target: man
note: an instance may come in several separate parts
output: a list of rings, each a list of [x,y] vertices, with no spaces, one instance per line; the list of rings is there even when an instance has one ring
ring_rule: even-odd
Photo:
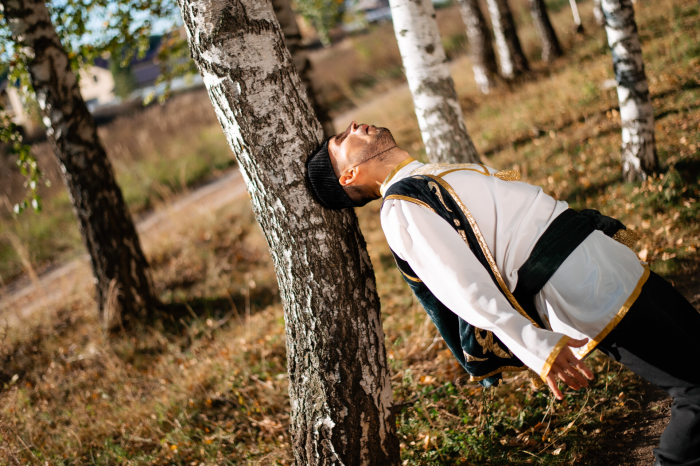
[[[325,207],[336,209],[360,206],[383,196],[381,215],[382,228],[402,274],[442,334],[451,351],[473,378],[486,386],[497,383],[503,371],[530,369],[544,379],[558,399],[563,399],[558,380],[575,389],[586,387],[593,374],[583,360],[595,347],[673,396],[672,417],[655,452],[657,465],[700,465],[700,314],[670,284],[649,270],[623,242],[633,236],[620,222],[590,210],[576,212],[545,194],[541,188],[517,181],[514,172],[499,172],[478,164],[421,164],[398,147],[388,129],[353,123],[344,132],[329,139],[308,161],[308,175],[313,191]]]

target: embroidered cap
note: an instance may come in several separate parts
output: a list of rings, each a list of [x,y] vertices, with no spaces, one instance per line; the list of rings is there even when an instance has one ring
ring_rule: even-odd
[[[336,210],[345,208],[356,207],[356,205],[341,186],[335,173],[331,162],[328,150],[328,146],[329,138],[309,157],[307,164],[307,175],[313,191],[320,202],[324,207]]]

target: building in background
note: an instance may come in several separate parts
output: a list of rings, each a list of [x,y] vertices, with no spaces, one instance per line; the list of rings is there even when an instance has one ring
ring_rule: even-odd
[[[104,112],[119,113],[119,107],[127,108],[129,103],[153,99],[165,93],[167,89],[167,83],[157,83],[163,67],[158,57],[163,45],[163,36],[150,36],[149,46],[144,56],[138,58],[136,54],[127,67],[121,68],[111,60],[97,57],[94,64],[80,71],[80,91],[89,111],[96,114]],[[32,132],[38,122],[33,122],[26,104],[20,96],[18,88],[8,81],[6,77],[0,76],[0,102],[4,108],[4,112],[10,116],[13,122],[24,128],[26,132]],[[204,86],[201,77],[195,73],[194,75],[177,77],[170,82],[170,92],[176,92]]]
[[[370,24],[388,21],[391,21],[392,18],[388,0],[360,0],[355,4],[357,11],[363,12],[366,23]]]
[[[80,88],[81,94],[90,112],[93,112],[96,108],[113,103],[115,99],[114,89],[115,85],[114,77],[108,68],[108,64],[104,60],[100,61],[98,60],[95,65],[88,68],[80,72]]]
[[[31,131],[34,125],[16,86],[11,83],[8,79],[4,78],[0,82],[0,103],[3,108],[3,112],[10,118],[12,122],[22,127],[27,131]]]

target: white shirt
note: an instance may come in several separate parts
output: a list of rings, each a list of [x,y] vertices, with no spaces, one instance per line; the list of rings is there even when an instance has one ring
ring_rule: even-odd
[[[465,321],[483,330],[492,331],[526,365],[545,378],[555,358],[570,338],[588,338],[590,342],[582,348],[574,351],[580,358],[586,356],[622,318],[636,298],[649,273],[632,250],[596,230],[571,253],[537,295],[535,301],[538,312],[548,328],[539,328],[513,308],[462,238],[451,225],[427,208],[407,200],[389,199],[384,202],[381,212],[381,224],[390,248],[407,263],[438,299]],[[441,164],[426,165],[411,159],[398,166],[381,187],[382,194],[396,181],[416,173],[438,176],[451,185],[457,195],[476,221],[507,287],[512,291],[517,285],[518,271],[529,256],[537,241],[553,220],[568,208],[568,204],[554,199],[537,186],[518,181],[505,181],[493,176],[497,171],[482,165],[468,164],[453,165]]]

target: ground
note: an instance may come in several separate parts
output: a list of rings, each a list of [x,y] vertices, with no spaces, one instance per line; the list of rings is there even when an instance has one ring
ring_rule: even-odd
[[[232,195],[231,201],[210,203],[220,191],[189,191],[204,179],[206,162],[225,170],[232,162],[211,112],[202,125],[181,129],[191,110],[200,108],[204,101],[167,104],[100,130],[132,209],[137,216],[155,207],[159,213],[140,222],[141,237],[162,300],[185,306],[185,315],[114,335],[103,334],[97,317],[88,267],[78,260],[66,269],[56,263],[82,254],[65,195],[48,196],[42,215],[1,218],[0,260],[5,277],[38,270],[33,287],[18,281],[0,290],[0,317],[9,324],[0,334],[0,462],[11,464],[287,464],[291,463],[283,312],[267,247],[245,196],[237,197],[236,172],[227,172],[232,184],[217,185]],[[498,169],[520,169],[525,179],[576,208],[592,207],[618,218],[643,236],[634,250],[696,304],[700,304],[698,190],[700,159],[700,31],[697,2],[693,0],[638,0],[635,6],[655,113],[660,172],[644,183],[621,183],[619,162],[620,124],[610,56],[603,34],[592,22],[590,1],[580,3],[586,34],[576,36],[566,2],[551,2],[552,19],[568,54],[549,66],[538,62],[536,34],[524,14],[517,17],[524,46],[536,70],[526,79],[485,96],[477,93],[468,59],[456,55],[451,66],[468,129],[486,163]],[[535,390],[527,379],[511,373],[501,387],[485,390],[466,379],[399,275],[378,224],[378,202],[357,211],[376,273],[396,404],[404,405],[397,419],[404,465],[535,464],[651,465],[653,448],[668,417],[668,400],[632,374],[597,353],[588,360],[597,375],[591,389],[567,392],[564,402],[554,402],[547,389]],[[387,71],[370,76],[361,89],[337,78],[330,90],[344,89],[335,125],[343,128],[351,119],[388,126],[414,157],[425,157],[409,93],[399,77]],[[373,68],[395,69],[394,57],[374,58],[374,40],[386,41],[385,28],[354,39]],[[38,285],[52,269],[59,278],[50,285]],[[526,11],[527,2],[515,0],[516,12]],[[455,17],[455,10],[442,10],[442,17]],[[327,71],[317,77],[330,82]]]

